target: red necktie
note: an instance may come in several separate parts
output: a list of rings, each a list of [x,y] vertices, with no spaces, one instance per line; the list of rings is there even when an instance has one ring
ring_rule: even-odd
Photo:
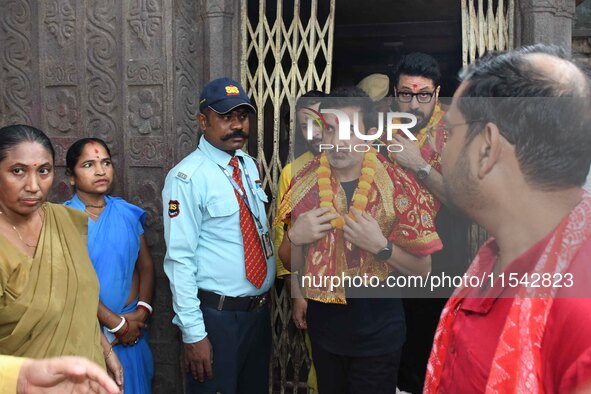
[[[246,204],[243,199],[235,189],[234,191],[240,207],[240,225],[243,238],[244,254],[246,274],[247,279],[257,288],[261,288],[267,273],[267,268],[266,261],[259,236],[256,227],[254,220]],[[234,168],[232,177],[246,196],[242,181],[237,157],[235,155],[230,161],[230,165]]]

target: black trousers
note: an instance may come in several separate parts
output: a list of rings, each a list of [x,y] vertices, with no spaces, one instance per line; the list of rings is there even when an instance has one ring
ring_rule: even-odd
[[[186,393],[193,394],[213,394],[217,393],[230,394],[257,394],[268,393],[269,369],[269,363],[271,347],[271,326],[269,309],[266,305],[256,311],[246,312],[220,311],[203,305],[201,307],[208,336],[213,349],[213,378],[201,383],[193,378],[190,373],[186,374]]]
[[[316,368],[319,394],[392,394],[396,392],[397,378],[401,351],[378,356],[364,357],[353,357],[337,355],[329,352],[316,343],[312,342],[312,349],[313,361]]]

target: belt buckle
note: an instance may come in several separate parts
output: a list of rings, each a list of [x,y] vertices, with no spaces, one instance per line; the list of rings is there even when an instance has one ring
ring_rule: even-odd
[[[219,301],[218,302],[217,309],[218,311],[222,311],[223,309],[225,299],[225,295],[220,295]]]
[[[249,311],[255,311],[259,309],[263,306],[266,299],[266,295],[261,295],[263,296],[255,296],[251,297],[249,308]]]

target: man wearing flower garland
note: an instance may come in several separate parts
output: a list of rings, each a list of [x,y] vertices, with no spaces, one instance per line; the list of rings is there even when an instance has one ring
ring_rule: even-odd
[[[393,81],[395,100],[399,111],[415,115],[417,119],[417,125],[410,130],[417,138],[416,142],[410,140],[401,135],[396,135],[394,139],[405,148],[401,152],[390,154],[391,159],[404,168],[412,178],[416,178],[425,189],[426,193],[431,197],[437,210],[441,201],[445,202],[441,172],[441,161],[440,156],[445,140],[445,123],[443,118],[445,114],[438,101],[439,97],[441,73],[437,61],[432,57],[423,53],[412,53],[405,56],[397,65],[394,72]]]
[[[327,279],[342,277],[372,277],[382,283],[393,275],[427,275],[431,266],[430,254],[442,247],[434,228],[432,207],[418,185],[399,167],[393,166],[373,149],[360,154],[350,147],[367,142],[352,133],[349,140],[340,140],[339,121],[333,114],[324,114],[327,127],[323,133],[323,143],[340,147],[321,154],[294,177],[279,209],[278,219],[291,225],[279,251],[281,257],[292,255],[283,262],[291,262],[291,271],[301,269],[300,275],[314,283]],[[388,288],[387,298],[358,298],[377,295],[366,288],[355,289],[349,286],[319,284],[304,287],[305,295],[309,299],[307,321],[320,393],[391,393],[395,391],[400,352],[405,334],[404,314],[397,289]],[[373,134],[377,118],[370,100],[359,88],[348,88],[334,91],[328,100],[322,102],[321,109],[337,109],[354,119],[354,112],[359,113],[359,132]]]
[[[449,134],[442,158],[445,190],[449,201],[485,228],[492,237],[479,251],[468,271],[467,276],[493,275],[494,282],[480,288],[459,287],[444,309],[436,333],[425,383],[425,393],[463,392],[494,393],[562,393],[587,392],[591,381],[591,295],[589,289],[591,278],[591,195],[582,189],[591,163],[590,105],[591,83],[581,70],[565,57],[561,48],[538,45],[485,57],[465,72],[447,115]]]

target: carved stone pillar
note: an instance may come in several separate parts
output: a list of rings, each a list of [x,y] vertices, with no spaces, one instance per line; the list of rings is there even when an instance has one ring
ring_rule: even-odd
[[[204,63],[203,82],[204,84],[213,79],[224,76],[232,77],[239,80],[240,47],[241,49],[240,32],[240,22],[239,18],[240,10],[240,0],[203,0],[202,6],[203,32],[203,50]]]
[[[521,18],[520,28],[521,32],[520,45],[528,45],[536,43],[555,44],[565,49],[569,54],[571,53],[572,25],[575,9],[575,0],[522,0],[519,2]]]

